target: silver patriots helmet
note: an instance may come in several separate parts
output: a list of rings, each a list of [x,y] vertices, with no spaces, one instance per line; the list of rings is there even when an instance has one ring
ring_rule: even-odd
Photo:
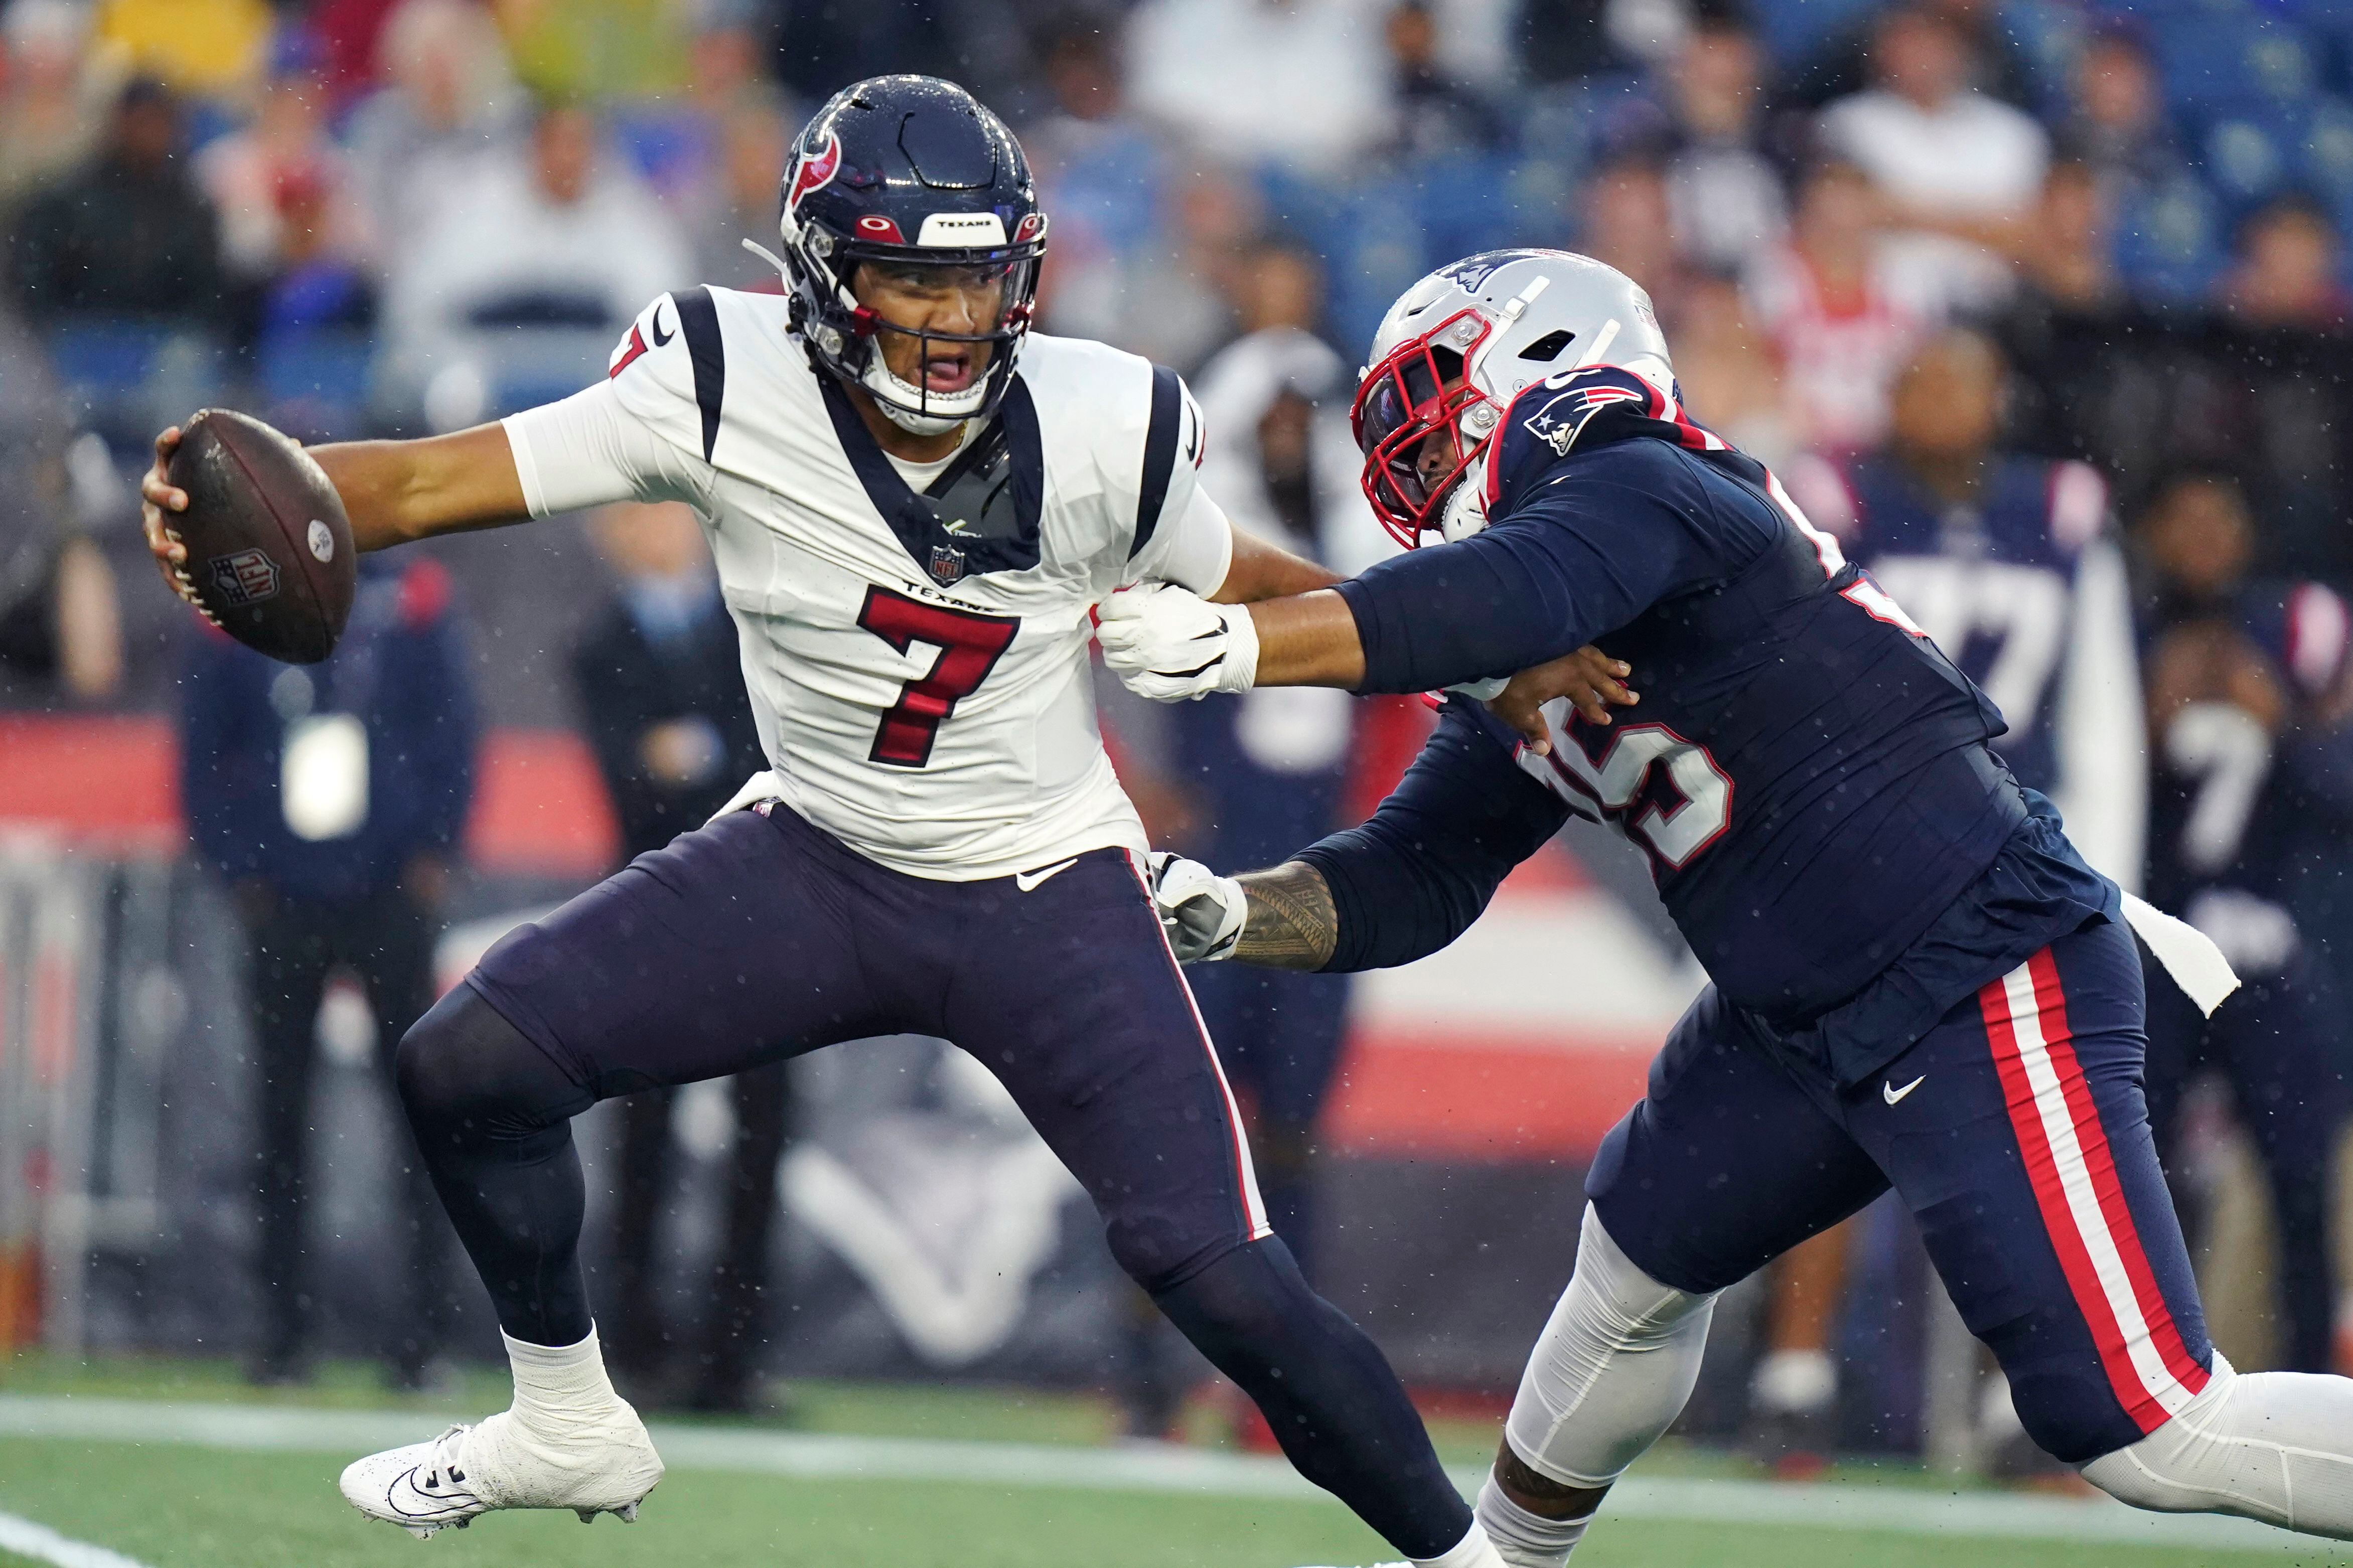
[[[1546,379],[1599,364],[1625,367],[1662,390],[1672,384],[1672,358],[1647,293],[1624,274],[1588,257],[1560,250],[1521,248],[1480,253],[1440,268],[1419,279],[1391,306],[1376,334],[1350,416],[1364,461],[1362,487],[1385,528],[1409,549],[1434,531],[1450,542],[1484,527],[1484,460],[1514,396]],[[1451,444],[1452,470],[1431,483],[1424,450],[1433,436]]]

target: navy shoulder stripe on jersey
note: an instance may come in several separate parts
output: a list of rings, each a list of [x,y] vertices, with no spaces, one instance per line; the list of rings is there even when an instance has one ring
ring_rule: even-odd
[[[701,421],[703,454],[707,461],[712,458],[719,428],[725,381],[725,355],[714,302],[707,287],[699,287],[673,294],[681,331],[687,338]]]
[[[1179,378],[1174,371],[1155,364],[1153,368],[1152,399],[1145,448],[1136,523],[1129,556],[1131,560],[1147,545],[1155,531],[1174,468],[1180,429],[1183,396]]]

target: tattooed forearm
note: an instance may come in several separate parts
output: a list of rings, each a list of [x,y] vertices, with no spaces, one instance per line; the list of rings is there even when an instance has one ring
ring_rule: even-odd
[[[1242,874],[1238,879],[1247,896],[1247,919],[1233,958],[1263,966],[1314,971],[1329,962],[1336,946],[1337,918],[1330,892],[1322,874],[1305,863],[1293,860],[1272,869]]]

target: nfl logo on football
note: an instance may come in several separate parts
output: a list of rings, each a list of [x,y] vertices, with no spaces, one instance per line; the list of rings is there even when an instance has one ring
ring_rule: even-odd
[[[965,574],[965,552],[959,547],[935,544],[930,549],[929,575],[942,588],[954,586]]]
[[[209,574],[222,596],[234,605],[245,605],[275,596],[280,587],[278,568],[266,552],[256,547],[213,559],[207,563]]]

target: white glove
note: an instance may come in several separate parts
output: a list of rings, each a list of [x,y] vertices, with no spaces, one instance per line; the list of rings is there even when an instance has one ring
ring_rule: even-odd
[[[1221,961],[1230,956],[1243,931],[1247,910],[1246,893],[1236,879],[1218,875],[1201,863],[1164,851],[1150,854],[1147,860],[1150,887],[1155,909],[1172,949],[1181,963]]]
[[[1136,695],[1158,701],[1197,700],[1213,691],[1239,693],[1252,688],[1260,647],[1253,619],[1246,607],[1212,605],[1175,584],[1147,583],[1112,595],[1102,605],[1096,634],[1107,664]]]

